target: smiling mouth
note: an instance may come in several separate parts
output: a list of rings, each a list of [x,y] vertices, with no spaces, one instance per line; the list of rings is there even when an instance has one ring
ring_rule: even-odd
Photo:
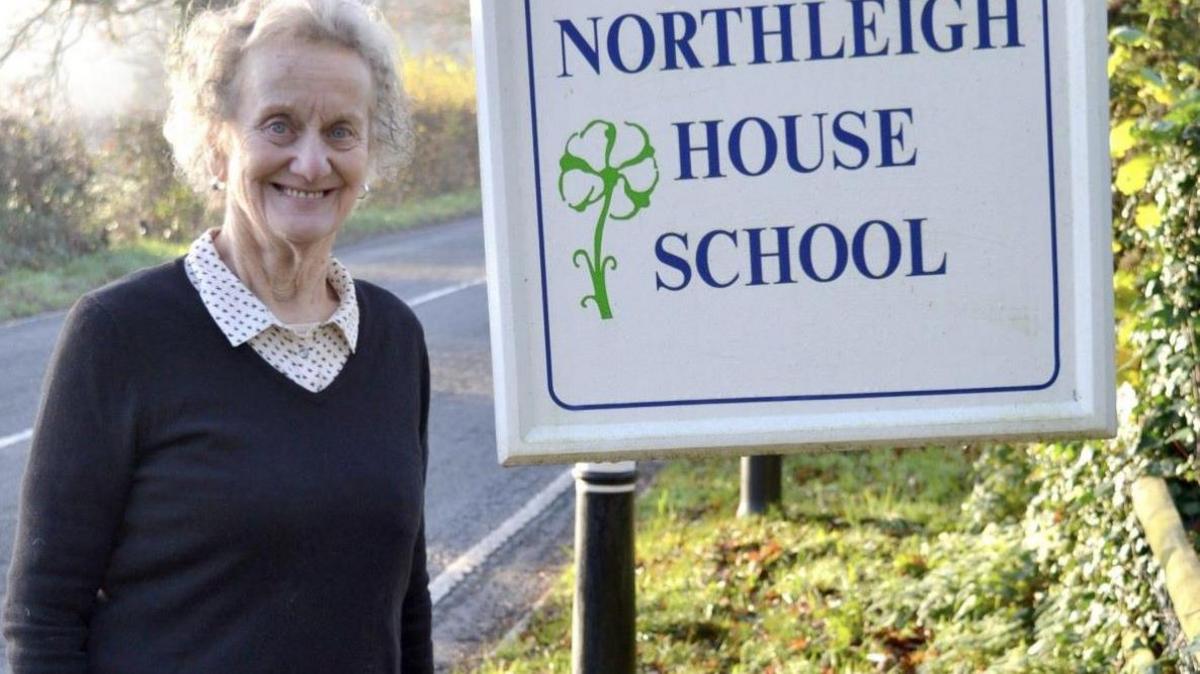
[[[302,190],[276,184],[271,185],[278,191],[287,196],[303,199],[315,200],[323,198],[333,192],[333,190],[313,191]]]

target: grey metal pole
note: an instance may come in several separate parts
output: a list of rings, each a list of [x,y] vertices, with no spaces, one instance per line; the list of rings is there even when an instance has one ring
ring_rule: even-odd
[[[782,500],[782,457],[778,455],[741,457],[741,484],[740,501],[737,513],[738,518],[763,514],[773,505],[779,505]]]
[[[634,574],[634,496],[637,465],[633,462],[614,463],[579,463],[574,470],[576,481],[576,525],[575,542],[576,580],[573,611],[572,674],[634,674],[636,667],[635,630],[636,608]]]

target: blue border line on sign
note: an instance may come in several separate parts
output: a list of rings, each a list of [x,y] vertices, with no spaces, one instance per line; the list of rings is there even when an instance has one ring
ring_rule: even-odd
[[[1056,186],[1051,74],[1048,0],[1042,0],[1044,64],[1048,160],[1049,166],[1051,250],[1054,327],[1054,368],[1048,380],[1040,385],[910,390],[852,393],[667,400],[616,403],[570,404],[560,399],[554,390],[543,210],[541,190],[540,159],[530,0],[524,0],[528,74],[530,91],[536,207],[537,211],[542,304],[548,393],[557,406],[573,411],[612,409],[780,402],[863,399],[1021,392],[1043,390],[1053,385],[1061,372]]]

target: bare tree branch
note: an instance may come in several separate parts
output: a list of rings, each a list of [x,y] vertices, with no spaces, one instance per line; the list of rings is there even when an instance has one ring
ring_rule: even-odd
[[[173,9],[179,20],[189,17],[193,11],[218,3],[229,4],[224,0],[47,0],[39,11],[25,20],[6,38],[0,37],[0,69],[18,51],[31,45],[36,37],[46,31],[51,31],[52,42],[47,69],[52,71],[62,64],[62,52],[83,37],[82,27],[94,24],[113,41],[120,41],[128,28],[121,23],[156,11]]]
[[[0,36],[0,69],[20,49],[30,45],[36,37],[48,31],[54,36],[53,51],[49,58],[51,68],[62,64],[62,51],[78,38],[68,40],[62,33],[73,31],[80,23],[94,25],[115,42],[128,37],[128,32],[140,30],[138,22],[129,20],[160,12],[162,16],[173,16],[175,21],[185,24],[200,11],[233,5],[237,0],[45,0],[39,12],[25,20],[6,38]],[[434,34],[457,35],[457,31],[466,31],[469,24],[466,0],[380,0],[380,4],[390,11],[385,12],[395,23],[424,25]]]
[[[147,10],[158,7],[165,3],[161,0],[144,0],[144,1],[125,8],[115,8],[111,11],[111,15],[124,17],[137,15]]]
[[[48,0],[43,9],[28,19],[19,26],[8,39],[8,44],[0,54],[0,67],[21,47],[25,45],[31,36],[36,33],[42,23],[57,4],[60,4],[60,0]]]

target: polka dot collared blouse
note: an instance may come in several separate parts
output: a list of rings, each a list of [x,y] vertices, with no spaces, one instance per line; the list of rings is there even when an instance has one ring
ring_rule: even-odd
[[[302,324],[285,324],[275,317],[266,305],[245,286],[221,260],[213,241],[213,230],[208,230],[194,241],[185,259],[185,268],[189,279],[198,292],[208,312],[234,348],[248,342],[257,354],[292,381],[311,392],[319,392],[333,382],[355,349],[359,324],[359,312],[353,280],[343,265],[335,259],[330,260],[328,280],[339,298],[339,306],[325,322]]]

